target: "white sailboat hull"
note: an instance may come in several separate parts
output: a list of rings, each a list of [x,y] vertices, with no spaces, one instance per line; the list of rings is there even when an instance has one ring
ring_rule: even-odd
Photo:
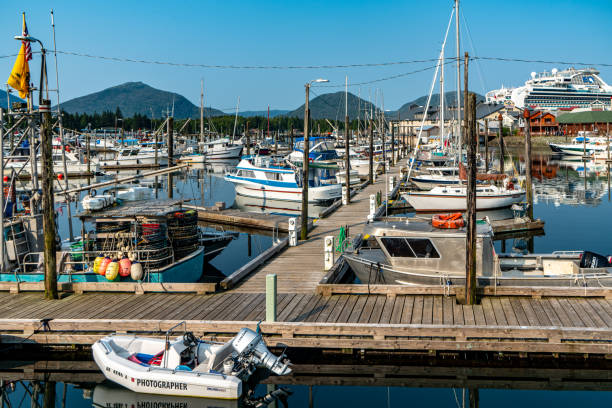
[[[268,186],[256,183],[245,181],[240,182],[232,181],[235,183],[236,193],[240,195],[264,200],[268,199],[273,200],[298,202],[302,201],[302,188]],[[314,204],[333,201],[337,199],[341,198],[341,185],[336,184],[325,186],[308,188],[308,203]]]
[[[430,192],[409,192],[402,197],[417,211],[430,211],[434,212],[441,211],[467,211],[467,206],[466,195],[461,193],[453,194],[438,194]],[[525,193],[522,189],[515,192],[510,192],[497,194],[485,195],[477,194],[476,207],[477,211],[484,210],[508,207],[516,203],[522,202],[525,198]]]

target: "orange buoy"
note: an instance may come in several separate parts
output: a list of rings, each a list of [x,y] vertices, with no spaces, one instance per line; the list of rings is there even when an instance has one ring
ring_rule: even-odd
[[[98,268],[98,274],[102,275],[103,277],[106,273],[106,270],[108,266],[111,262],[112,261],[109,257],[105,257],[100,263],[100,264]]]
[[[130,259],[124,256],[120,261],[119,264],[119,275],[122,277],[126,277],[130,276],[131,270],[131,263]]]
[[[435,228],[446,229],[455,229],[463,227],[465,223],[461,213],[453,213],[449,214],[437,214],[432,217],[432,224]]]

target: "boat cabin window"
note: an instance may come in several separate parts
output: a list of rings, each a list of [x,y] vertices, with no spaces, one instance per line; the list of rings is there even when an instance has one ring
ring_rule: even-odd
[[[281,173],[273,172],[266,172],[265,174],[267,180],[280,181],[282,180]]]
[[[393,257],[429,258],[440,258],[439,254],[429,239],[421,238],[388,237],[385,237],[380,240],[390,255]]]
[[[246,170],[242,169],[238,171],[237,176],[248,178],[255,178],[255,175],[253,171],[251,170]]]

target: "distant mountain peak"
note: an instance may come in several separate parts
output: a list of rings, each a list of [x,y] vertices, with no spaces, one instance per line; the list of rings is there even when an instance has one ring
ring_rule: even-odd
[[[180,119],[191,117],[199,117],[199,108],[192,103],[183,96],[179,94],[158,89],[140,81],[133,81],[113,86],[100,91],[66,101],[61,104],[62,109],[70,113],[83,113],[92,114],[107,111],[115,111],[118,106],[125,117],[130,117],[136,114],[159,117],[165,116],[166,110],[174,106],[174,117]],[[222,111],[212,108],[205,108],[205,116],[216,116],[225,115]]]

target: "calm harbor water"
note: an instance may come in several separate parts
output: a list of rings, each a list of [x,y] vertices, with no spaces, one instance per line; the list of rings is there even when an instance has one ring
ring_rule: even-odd
[[[544,235],[533,237],[533,252],[549,252],[555,250],[587,249],[606,255],[612,253],[610,234],[612,230],[612,205],[605,166],[589,163],[585,172],[582,162],[564,160],[545,154],[533,163],[536,200],[533,214],[546,222]],[[410,378],[398,378],[393,387],[367,386],[372,383],[367,378],[362,385],[341,386],[332,381],[327,385],[306,386],[300,385],[289,386],[293,393],[288,400],[290,407],[328,407],[351,406],[390,407],[416,406],[439,407],[459,407],[470,406],[464,389],[445,386],[443,381],[435,383],[436,388],[418,388]],[[588,380],[578,386],[554,384],[554,390],[550,390],[547,381],[541,381],[539,390],[531,390],[509,377],[507,383],[499,383],[498,388],[481,388],[478,393],[479,407],[549,406],[564,407],[612,407],[612,391],[584,391],[583,389],[597,389],[598,385],[589,386]],[[55,406],[80,407],[203,407],[207,406],[226,407],[239,405],[222,401],[188,400],[175,400],[152,396],[144,396],[112,387],[105,394],[100,391],[107,386],[94,384],[66,384],[59,382],[55,385]],[[231,207],[235,200],[233,186],[222,179],[222,174],[196,170],[174,177],[175,197],[192,198],[196,205],[210,205],[222,200]],[[271,245],[271,236],[251,234],[251,253],[249,258],[249,234],[241,233],[222,254],[213,260],[212,265],[226,275]],[[14,391],[4,394],[11,407],[30,405],[32,397],[22,384],[16,384]],[[496,242],[496,251],[523,251],[529,246],[525,243],[530,238],[520,236]],[[66,218],[59,215],[61,238],[67,237]],[[258,385],[256,395],[264,395],[267,391],[266,385]],[[259,211],[271,211],[256,204],[249,206]],[[167,191],[163,188],[159,193],[159,198],[167,198]],[[75,221],[75,232],[80,231],[80,223]],[[43,405],[42,390],[37,400]],[[166,178],[159,177],[166,186]],[[30,390],[33,384],[26,383]],[[608,378],[606,388],[610,389]]]

